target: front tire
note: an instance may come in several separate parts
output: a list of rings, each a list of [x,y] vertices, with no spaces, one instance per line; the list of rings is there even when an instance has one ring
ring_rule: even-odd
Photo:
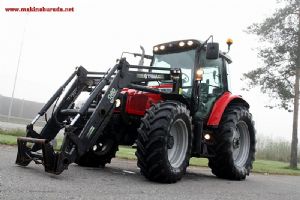
[[[155,105],[150,108],[142,120],[139,130],[138,129],[139,134],[137,140],[137,150],[136,155],[138,159],[138,165],[143,175],[148,179],[152,181],[166,183],[173,183],[181,179],[184,174],[189,163],[191,152],[192,139],[191,122],[190,112],[185,105],[174,101],[166,101]]]
[[[98,140],[97,144],[93,146],[90,150],[76,160],[75,163],[79,165],[79,166],[90,167],[105,167],[106,164],[111,162],[111,159],[115,157],[115,155],[118,150],[118,145],[115,140],[107,137],[103,138],[104,137],[100,137]]]
[[[247,108],[241,105],[230,105],[224,112],[219,126],[215,134],[216,136],[216,143],[215,147],[216,155],[215,157],[209,159],[209,166],[212,170],[212,173],[221,178],[233,180],[242,180],[246,178],[252,168],[253,161],[255,160],[255,142],[256,144],[254,123],[252,117]]]

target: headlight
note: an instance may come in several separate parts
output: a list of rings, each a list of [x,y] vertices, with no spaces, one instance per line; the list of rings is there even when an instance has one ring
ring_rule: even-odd
[[[180,43],[179,41],[179,46],[181,47],[185,46],[185,44],[182,40]]]
[[[189,41],[186,43],[190,46],[194,45],[193,44],[193,41]]]
[[[116,108],[120,107],[121,103],[121,100],[119,99],[117,99],[115,100],[116,104]]]
[[[210,134],[205,134],[204,137],[205,140],[210,140],[211,138]]]
[[[160,47],[160,50],[164,50],[165,48],[164,44],[163,46],[162,44]]]

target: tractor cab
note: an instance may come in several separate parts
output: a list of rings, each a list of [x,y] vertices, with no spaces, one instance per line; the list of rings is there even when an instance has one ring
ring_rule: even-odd
[[[216,99],[221,96],[224,92],[229,90],[227,78],[227,65],[232,62],[229,57],[221,52],[217,49],[207,50],[207,45],[203,42],[196,40],[182,40],[180,41],[175,41],[154,46],[153,51],[153,58],[151,66],[153,67],[177,68],[181,69],[182,87],[182,95],[186,98],[190,99],[193,98],[193,91],[199,94],[200,98],[197,100],[198,108],[197,106],[198,115],[203,118],[207,118]],[[197,73],[200,73],[202,77],[197,80]],[[161,83],[151,83],[151,85],[156,84],[156,85]]]

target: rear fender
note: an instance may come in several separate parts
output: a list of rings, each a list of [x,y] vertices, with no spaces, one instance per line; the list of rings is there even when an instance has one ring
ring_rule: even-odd
[[[225,92],[221,97],[217,99],[214,105],[210,115],[208,119],[207,124],[209,126],[217,127],[219,124],[221,120],[223,114],[225,110],[230,104],[237,103],[243,104],[244,106],[248,108],[250,107],[248,103],[240,96],[238,95],[234,95],[229,92]]]

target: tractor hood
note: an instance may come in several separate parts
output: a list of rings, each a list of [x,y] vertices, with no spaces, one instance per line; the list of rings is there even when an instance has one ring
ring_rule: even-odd
[[[127,114],[132,115],[144,116],[146,110],[150,108],[152,104],[155,104],[162,100],[162,98],[160,94],[156,94],[152,93],[144,92],[132,89],[124,88],[121,93],[125,98],[123,98],[123,102],[126,102],[125,106],[125,110],[124,110]],[[172,90],[172,84],[163,84],[159,86],[152,86],[149,88],[155,88],[160,90],[164,92],[171,92]]]

